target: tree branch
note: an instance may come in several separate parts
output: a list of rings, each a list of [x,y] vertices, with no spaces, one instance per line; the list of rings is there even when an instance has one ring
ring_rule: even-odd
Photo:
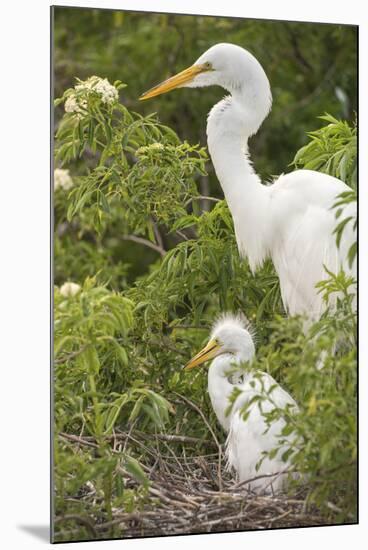
[[[185,207],[189,204],[194,200],[199,200],[216,202],[221,202],[221,199],[216,198],[211,196],[203,195],[197,195],[193,197],[192,197],[186,201],[184,205]]]
[[[144,238],[133,235],[122,235],[121,239],[125,240],[135,242],[142,245],[152,249],[153,250],[157,252],[162,256],[166,255],[166,250],[160,246],[155,244],[148,240]]]

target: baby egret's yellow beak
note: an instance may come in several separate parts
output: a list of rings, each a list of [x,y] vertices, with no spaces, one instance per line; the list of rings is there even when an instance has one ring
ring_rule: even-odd
[[[195,367],[200,365],[205,362],[217,355],[220,348],[221,347],[216,340],[210,340],[206,346],[185,365],[184,369],[189,370]]]
[[[194,79],[195,76],[201,73],[209,70],[208,65],[192,65],[192,66],[182,71],[176,75],[155,86],[140,96],[139,100],[144,100],[152,98],[159,95],[170,91],[176,88],[180,87]]]

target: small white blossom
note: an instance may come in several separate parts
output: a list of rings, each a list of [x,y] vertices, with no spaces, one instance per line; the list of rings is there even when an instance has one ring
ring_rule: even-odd
[[[106,104],[113,104],[118,100],[119,96],[117,88],[109,83],[109,81],[96,76],[90,76],[87,80],[79,82],[70,93],[64,104],[65,112],[72,113],[80,119],[86,114],[86,110],[88,105],[87,100],[88,96],[92,93],[96,93],[101,97],[101,101]]]
[[[118,91],[113,85],[111,85],[107,79],[102,79],[96,76],[93,76],[75,86],[75,90],[78,92],[83,92],[87,94],[91,91],[95,92],[100,95],[103,102],[107,104],[111,104],[117,101],[119,96]]]
[[[80,285],[77,284],[72,282],[65,282],[60,288],[60,294],[65,297],[75,296],[80,290],[81,289]]]
[[[151,150],[163,150],[164,148],[163,144],[159,143],[160,142],[156,142],[151,144],[147,147]]]
[[[146,154],[148,152],[148,148],[146,146],[143,146],[139,147],[136,151],[136,155],[139,156]]]
[[[118,90],[114,86],[109,83],[107,79],[99,79],[94,88],[95,91],[100,94],[104,103],[112,104],[118,100]]]
[[[70,113],[74,113],[80,118],[82,118],[84,111],[87,107],[87,103],[86,99],[82,100],[80,98],[78,102],[76,95],[70,95],[65,102],[64,106],[65,112]]]
[[[61,188],[65,190],[66,190],[70,189],[73,185],[73,181],[69,173],[69,169],[62,169],[58,168],[54,170],[54,190]]]
[[[157,151],[161,151],[165,149],[164,145],[160,143],[156,142],[146,146],[141,146],[141,147],[137,149],[136,154],[138,156],[146,154],[150,152]]]

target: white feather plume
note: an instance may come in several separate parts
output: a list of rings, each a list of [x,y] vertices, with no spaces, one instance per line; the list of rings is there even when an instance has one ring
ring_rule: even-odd
[[[232,328],[236,328],[246,330],[250,335],[253,341],[256,335],[256,331],[250,322],[242,312],[237,312],[236,314],[229,312],[224,312],[217,318],[212,327],[211,336],[219,330],[225,327]]]

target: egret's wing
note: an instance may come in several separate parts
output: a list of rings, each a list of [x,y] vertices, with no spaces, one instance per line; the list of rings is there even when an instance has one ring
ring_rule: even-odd
[[[286,439],[280,434],[286,422],[281,418],[269,424],[264,415],[277,408],[283,409],[289,404],[295,411],[298,407],[292,397],[276,383],[270,375],[264,373],[259,376],[249,375],[241,387],[242,393],[234,404],[235,409],[231,418],[229,434],[226,443],[226,453],[229,463],[237,472],[240,481],[251,480],[256,477],[275,474],[284,471],[290,464],[282,460],[281,456],[286,449],[285,445],[280,446],[281,438]],[[248,486],[253,490],[259,492],[264,490],[275,491],[280,489],[284,481],[285,475],[272,478],[265,477],[251,481]],[[276,456],[271,459],[263,455],[279,445],[280,449]],[[247,408],[247,404],[256,396],[261,396],[262,400],[252,402]]]
[[[279,277],[283,303],[289,314],[306,314],[310,320],[319,318],[324,306],[322,296],[315,287],[316,283],[329,277],[324,267],[336,274],[342,267],[349,274],[355,274],[356,266],[349,267],[347,256],[349,249],[356,239],[354,224],[356,213],[356,205],[352,203],[345,206],[338,220],[335,217],[335,212],[332,208],[337,195],[348,188],[340,180],[315,172],[299,171],[280,178],[279,190],[274,205],[276,231],[274,236],[272,258]],[[346,218],[350,218],[343,231],[340,246],[337,248],[335,229],[339,222]]]

